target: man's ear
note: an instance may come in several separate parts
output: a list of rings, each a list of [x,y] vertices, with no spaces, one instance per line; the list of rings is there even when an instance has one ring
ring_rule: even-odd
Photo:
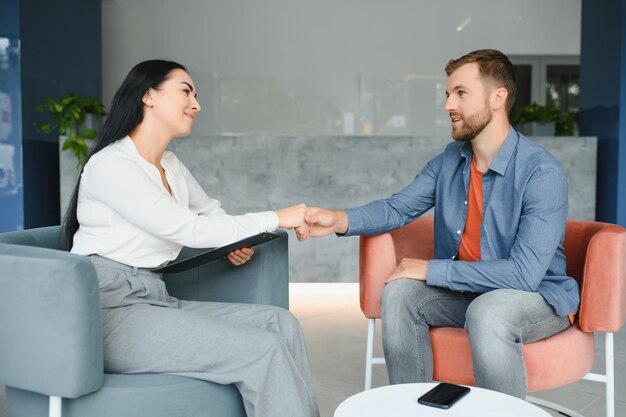
[[[507,89],[503,87],[497,87],[492,91],[491,98],[491,106],[493,110],[498,110],[501,108],[506,108],[506,103],[508,95]]]

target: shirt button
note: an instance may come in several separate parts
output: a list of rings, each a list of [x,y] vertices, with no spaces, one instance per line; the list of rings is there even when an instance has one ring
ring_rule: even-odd
[[[452,256],[451,260],[452,259],[453,261],[456,257],[457,256]]]
[[[466,201],[464,201],[464,205],[467,205],[469,203]]]
[[[456,231],[457,235],[459,235],[463,232],[460,230],[458,230]]]

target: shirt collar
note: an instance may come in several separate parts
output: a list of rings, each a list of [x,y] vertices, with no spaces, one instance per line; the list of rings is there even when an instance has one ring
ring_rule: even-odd
[[[519,139],[518,134],[510,125],[510,128],[505,141],[494,159],[490,165],[489,169],[503,176],[505,175],[506,169],[513,154],[516,148]]]
[[[501,175],[505,175],[506,169],[515,150],[519,139],[518,134],[511,126],[504,143],[489,167],[489,169]],[[472,156],[472,148],[470,142],[465,142],[460,148],[460,153],[463,158],[470,159]]]

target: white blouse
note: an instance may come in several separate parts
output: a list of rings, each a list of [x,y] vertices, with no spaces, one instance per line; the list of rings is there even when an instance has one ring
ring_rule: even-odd
[[[227,214],[221,207],[220,202],[209,197],[188,170],[172,152],[166,151],[161,161],[173,195],[165,189],[158,169],[140,156],[132,140],[127,136],[102,150],[90,158],[82,173],[78,197],[77,216],[80,227],[74,236],[72,253],[84,255],[96,254],[131,266],[151,268],[176,258],[183,246],[196,248],[221,246],[261,232],[275,230],[278,226],[278,216],[272,211],[233,216]]]

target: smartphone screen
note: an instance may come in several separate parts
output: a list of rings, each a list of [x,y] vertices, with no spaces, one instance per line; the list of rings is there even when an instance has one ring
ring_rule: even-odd
[[[441,383],[423,395],[418,399],[418,403],[429,406],[446,409],[452,406],[458,400],[469,392],[470,388],[458,385],[446,383]]]

